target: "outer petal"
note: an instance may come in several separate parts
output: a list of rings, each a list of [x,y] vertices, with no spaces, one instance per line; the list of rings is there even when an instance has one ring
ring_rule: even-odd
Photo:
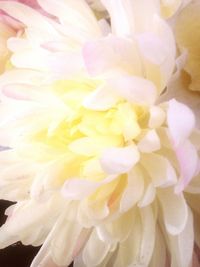
[[[118,267],[131,266],[149,266],[149,264],[153,251],[155,239],[155,218],[151,206],[149,206],[140,210],[140,215],[136,218],[134,226],[132,227],[132,231],[129,236],[124,242],[120,244],[118,254],[114,266]]]
[[[110,249],[110,244],[107,243],[100,240],[95,230],[94,230],[91,235],[83,251],[83,260],[87,267],[88,266],[97,266],[103,261]]]
[[[172,267],[189,267],[192,261],[192,258],[194,246],[194,237],[193,222],[193,218],[191,210],[189,210],[186,224],[182,232],[177,236],[169,236],[169,247],[172,257]]]
[[[179,182],[176,187],[176,192],[178,193],[185,189],[185,188],[191,180],[195,175],[198,167],[199,159],[195,146],[189,141],[185,141],[182,145],[177,148],[176,152],[180,168],[181,178]]]
[[[168,232],[172,235],[176,235],[181,233],[185,227],[186,224],[188,219],[188,208],[185,200],[183,195],[181,194],[179,195],[175,194],[172,188],[168,188],[166,189],[161,189],[157,190],[158,197],[160,201],[163,212],[165,226]]]
[[[185,139],[189,137],[192,131],[195,126],[195,119],[194,115],[190,109],[185,105],[173,99],[174,100],[169,101],[169,105],[167,115],[167,120],[170,133],[174,146],[177,147],[182,144]]]

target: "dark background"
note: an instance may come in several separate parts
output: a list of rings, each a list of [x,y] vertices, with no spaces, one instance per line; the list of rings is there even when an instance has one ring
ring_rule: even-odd
[[[0,250],[0,267],[29,267],[34,257],[37,253],[39,249],[39,246],[38,248],[30,246],[24,246],[19,242],[16,244],[12,245],[7,248]],[[5,222],[6,218],[4,214],[5,209],[13,203],[6,201],[4,201],[0,200],[0,225],[1,225]],[[72,267],[73,265],[69,266]]]

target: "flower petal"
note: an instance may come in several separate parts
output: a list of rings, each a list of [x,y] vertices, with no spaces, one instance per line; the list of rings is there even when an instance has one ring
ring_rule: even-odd
[[[85,64],[86,68],[90,75],[94,76],[104,74],[112,74],[113,71],[117,71],[130,72],[136,75],[140,74],[142,71],[141,61],[138,52],[136,44],[133,40],[119,38],[112,35],[106,37],[96,41],[87,42],[84,46],[82,51]]]
[[[195,176],[197,168],[198,168],[199,159],[195,146],[188,140],[183,143],[176,149],[176,153],[179,164],[180,170],[181,178],[178,183],[175,189],[177,193],[179,193],[185,189],[185,188],[191,180]]]
[[[124,98],[130,102],[139,104],[144,105],[151,105],[155,102],[157,95],[157,91],[155,85],[150,81],[146,79],[134,76],[124,76],[126,75],[119,77],[115,77],[114,79],[110,79],[109,78],[108,83],[114,92],[115,92],[120,96]]]
[[[190,265],[192,261],[192,257],[194,248],[194,237],[193,220],[193,216],[191,211],[188,207],[188,216],[186,224],[183,230],[179,234],[178,236],[173,236],[169,235],[169,247],[172,257],[172,266],[177,266],[186,267],[190,266]]]
[[[179,194],[179,195],[175,194],[173,188],[164,188],[166,189],[161,189],[157,190],[157,194],[163,211],[164,221],[166,229],[171,235],[176,235],[181,233],[185,227],[188,219],[188,208],[185,200],[183,194]]]
[[[101,85],[103,86],[100,86],[86,97],[83,102],[83,106],[88,109],[90,109],[98,111],[103,111],[107,110],[113,106],[119,99],[119,95],[118,97],[115,92],[112,89],[105,85]]]
[[[111,174],[118,174],[125,173],[128,171],[139,161],[140,155],[138,151],[136,146],[133,145],[121,148],[112,148],[105,150],[100,159],[100,162],[103,169],[106,173]]]
[[[150,153],[160,149],[161,145],[160,143],[160,139],[158,135],[155,130],[151,130],[147,132],[143,138],[139,141],[138,146],[139,150],[144,153]]]
[[[107,243],[100,240],[95,230],[94,230],[91,235],[86,245],[83,250],[83,260],[87,267],[88,266],[97,266],[103,261],[110,249],[110,244]]]
[[[152,183],[157,187],[165,187],[170,185],[174,185],[177,181],[177,177],[174,169],[170,162],[169,163],[168,159],[160,155],[153,153],[149,154],[143,154],[141,158],[141,162],[144,168],[145,168],[152,180]]]
[[[134,167],[133,170],[130,171],[128,175],[128,183],[126,188],[123,193],[120,203],[120,210],[121,212],[125,212],[135,205],[140,199],[142,196],[144,189],[144,182],[142,174],[139,169],[140,168]]]
[[[177,147],[182,144],[185,139],[189,137],[192,131],[195,126],[195,118],[193,112],[185,105],[173,99],[169,101],[169,105],[167,113],[167,120],[170,133],[174,146]]]

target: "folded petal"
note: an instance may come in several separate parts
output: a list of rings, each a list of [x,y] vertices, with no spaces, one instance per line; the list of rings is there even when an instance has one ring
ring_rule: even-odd
[[[100,159],[100,162],[103,169],[106,173],[111,174],[118,174],[125,173],[128,171],[139,161],[140,155],[138,151],[136,146],[133,145],[121,148],[112,148],[105,150]]]
[[[134,76],[124,76],[126,75],[119,77],[115,77],[114,79],[110,79],[109,78],[108,83],[114,92],[125,99],[132,103],[134,103],[142,105],[151,105],[155,102],[157,95],[157,91],[155,85],[150,81],[146,79]]]
[[[167,187],[171,185],[173,185],[177,182],[177,178],[176,173],[173,167],[167,158],[164,157],[160,155],[153,153],[149,154],[143,154],[141,158],[141,163],[148,173],[155,187]]]
[[[173,99],[169,101],[169,104],[167,114],[167,120],[170,133],[173,143],[174,146],[177,147],[182,144],[185,139],[189,137],[193,130],[195,126],[195,118],[193,112],[185,105]]]
[[[185,200],[183,194],[179,194],[179,195],[175,194],[173,188],[168,188],[164,189],[161,189],[157,190],[158,198],[160,202],[163,211],[164,221],[165,226],[168,233],[172,235],[177,235],[181,233],[184,229],[186,225],[188,218],[188,208]]]

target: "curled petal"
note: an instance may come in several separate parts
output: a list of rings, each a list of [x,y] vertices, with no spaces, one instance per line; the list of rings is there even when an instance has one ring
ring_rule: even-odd
[[[100,161],[102,167],[104,171],[110,174],[118,174],[125,173],[131,169],[139,160],[140,159],[140,155],[136,146],[133,145],[122,148],[112,148],[105,150],[105,151],[102,155]]]
[[[170,133],[173,143],[174,146],[177,147],[182,144],[185,139],[189,137],[193,130],[195,126],[195,118],[193,112],[185,105],[173,99],[169,101],[169,105],[167,113],[167,120]]]

